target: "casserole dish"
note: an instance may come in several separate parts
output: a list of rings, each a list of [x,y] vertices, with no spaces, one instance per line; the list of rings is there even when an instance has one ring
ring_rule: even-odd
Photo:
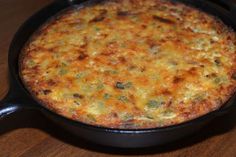
[[[54,12],[51,14],[53,15],[60,10],[68,6],[77,3],[75,2],[71,3],[66,1],[57,1],[57,2],[44,9],[30,19],[19,31],[14,39],[10,49],[9,56],[9,62],[11,85],[10,91],[6,98],[3,100],[3,104],[1,112],[2,116],[6,115],[16,110],[26,108],[36,108],[43,111],[46,115],[63,126],[67,129],[74,133],[87,139],[101,144],[113,146],[126,147],[142,147],[160,144],[164,144],[180,138],[191,133],[199,128],[208,121],[216,116],[226,112],[233,104],[234,95],[230,100],[224,107],[219,110],[210,113],[206,115],[191,121],[177,125],[172,126],[168,127],[147,129],[114,129],[102,127],[98,127],[85,124],[78,122],[72,121],[56,114],[42,107],[36,101],[32,99],[30,94],[26,91],[19,78],[18,71],[18,65],[14,65],[18,62],[18,55],[23,46],[28,39],[31,35],[47,18],[50,12]],[[235,24],[230,18],[232,16],[233,8],[228,11],[210,2],[198,1],[198,3],[183,1],[186,3],[190,3],[198,8],[202,6],[199,4],[204,4],[207,8],[210,13],[212,13],[220,18],[227,24],[234,28]],[[46,15],[45,13],[47,9],[51,11]],[[108,139],[107,141],[103,141],[104,137]],[[21,93],[22,95],[18,94]]]

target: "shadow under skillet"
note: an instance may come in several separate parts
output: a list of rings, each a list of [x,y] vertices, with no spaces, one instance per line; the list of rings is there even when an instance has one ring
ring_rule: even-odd
[[[23,111],[15,113],[10,116],[0,120],[0,136],[6,133],[19,128],[36,128],[44,131],[52,136],[57,139],[66,143],[83,149],[110,154],[131,155],[141,155],[154,154],[168,152],[187,147],[191,146],[195,144],[203,141],[211,137],[225,133],[236,127],[236,119],[235,117],[236,113],[236,109],[231,111],[227,114],[223,116],[217,118],[212,121],[206,126],[196,133],[179,141],[163,146],[157,146],[145,148],[132,149],[116,148],[103,146],[94,144],[77,137],[62,129],[58,126],[46,118],[40,113],[36,111]]]

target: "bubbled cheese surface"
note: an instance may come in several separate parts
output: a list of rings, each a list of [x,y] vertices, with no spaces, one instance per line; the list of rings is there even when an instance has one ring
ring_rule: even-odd
[[[47,22],[31,39],[22,51],[20,71],[23,81],[31,93],[44,105],[50,109],[68,118],[85,123],[112,128],[147,128],[160,127],[178,124],[196,118],[221,107],[235,91],[236,83],[236,42],[235,33],[216,18],[196,9],[177,3],[160,0],[122,0],[118,1],[110,0],[97,4],[74,7],[62,12],[54,18]]]

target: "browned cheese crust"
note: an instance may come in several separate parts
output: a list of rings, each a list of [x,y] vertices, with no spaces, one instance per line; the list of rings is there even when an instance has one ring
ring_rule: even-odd
[[[20,59],[20,74],[25,85],[35,98],[48,108],[68,118],[88,124],[113,128],[150,128],[167,126],[179,124],[196,118],[218,109],[234,94],[236,87],[236,36],[234,31],[230,29],[218,19],[199,10],[182,4],[159,0],[111,0],[98,4],[71,8],[61,13],[55,18],[46,23],[31,39],[24,48]]]

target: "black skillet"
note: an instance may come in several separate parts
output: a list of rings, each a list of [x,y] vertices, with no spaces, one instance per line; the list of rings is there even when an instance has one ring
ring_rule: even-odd
[[[14,112],[22,110],[31,109],[40,111],[53,121],[75,135],[98,144],[117,147],[130,148],[147,147],[157,145],[163,145],[178,140],[191,134],[197,131],[213,119],[230,111],[234,107],[236,107],[236,95],[232,96],[231,98],[223,107],[216,111],[211,112],[199,118],[180,124],[168,127],[147,129],[133,129],[129,130],[125,129],[113,129],[89,125],[71,120],[63,117],[49,110],[33,99],[29,92],[24,87],[19,77],[18,58],[22,48],[31,35],[46,21],[51,17],[60,11],[68,7],[79,4],[85,1],[67,0],[58,0],[39,11],[25,22],[20,28],[16,34],[10,46],[8,59],[10,86],[9,92],[6,96],[0,103],[0,119]],[[236,4],[228,0],[178,0],[184,3],[194,6],[218,17],[224,21],[224,23],[236,30]]]

